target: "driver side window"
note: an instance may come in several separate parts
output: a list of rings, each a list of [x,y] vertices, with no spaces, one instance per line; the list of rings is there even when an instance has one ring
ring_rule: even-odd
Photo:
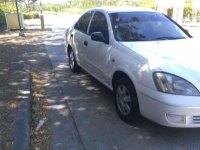
[[[90,21],[92,17],[93,11],[88,11],[90,12],[86,12],[78,21],[75,25],[74,29],[75,27],[75,29],[80,31],[81,32],[85,33],[86,35],[88,27]]]
[[[109,42],[109,37],[108,26],[106,18],[104,14],[100,12],[96,12],[93,17],[90,27],[89,31],[89,35],[90,35],[95,32],[102,32],[103,36],[104,36],[105,40]]]

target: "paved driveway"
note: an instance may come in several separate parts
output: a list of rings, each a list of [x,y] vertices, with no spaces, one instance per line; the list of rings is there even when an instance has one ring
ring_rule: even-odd
[[[136,125],[128,125],[119,119],[115,111],[112,93],[105,87],[85,72],[83,71],[77,75],[70,72],[67,61],[67,56],[64,50],[64,30],[75,21],[77,16],[63,15],[59,15],[57,16],[45,16],[45,20],[48,25],[46,25],[48,31],[45,38],[45,42],[49,56],[53,65],[55,73],[63,92],[65,99],[66,98],[74,119],[84,148],[88,150],[141,150],[174,150],[172,149],[181,150],[187,150],[189,149],[196,150],[200,149],[200,129],[184,129],[168,128],[160,126],[144,118]]]

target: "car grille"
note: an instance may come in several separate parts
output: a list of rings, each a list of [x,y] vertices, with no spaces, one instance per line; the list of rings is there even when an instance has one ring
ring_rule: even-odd
[[[192,119],[192,124],[200,124],[200,116],[193,116]]]

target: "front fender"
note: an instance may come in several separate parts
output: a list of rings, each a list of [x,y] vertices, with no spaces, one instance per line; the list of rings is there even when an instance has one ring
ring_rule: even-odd
[[[132,82],[136,89],[137,92],[138,82],[138,77],[137,73],[135,74],[130,70],[131,69],[125,66],[120,65],[113,68],[114,72],[113,70],[112,74],[110,74],[111,82],[113,78],[115,73],[119,71],[122,72],[127,75]]]

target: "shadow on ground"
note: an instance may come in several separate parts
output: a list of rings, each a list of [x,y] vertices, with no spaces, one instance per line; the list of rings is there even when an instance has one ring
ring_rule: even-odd
[[[25,30],[25,37],[18,37],[18,31],[8,31],[0,32],[0,149],[13,149],[14,131],[14,123],[15,113],[17,108],[20,101],[27,98],[27,94],[31,94],[24,90],[24,86],[26,86],[29,81],[25,76],[30,73],[27,71],[32,68],[37,68],[42,70],[47,69],[51,67],[49,59],[46,53],[44,44],[43,44],[41,39],[42,33],[38,31]]]

